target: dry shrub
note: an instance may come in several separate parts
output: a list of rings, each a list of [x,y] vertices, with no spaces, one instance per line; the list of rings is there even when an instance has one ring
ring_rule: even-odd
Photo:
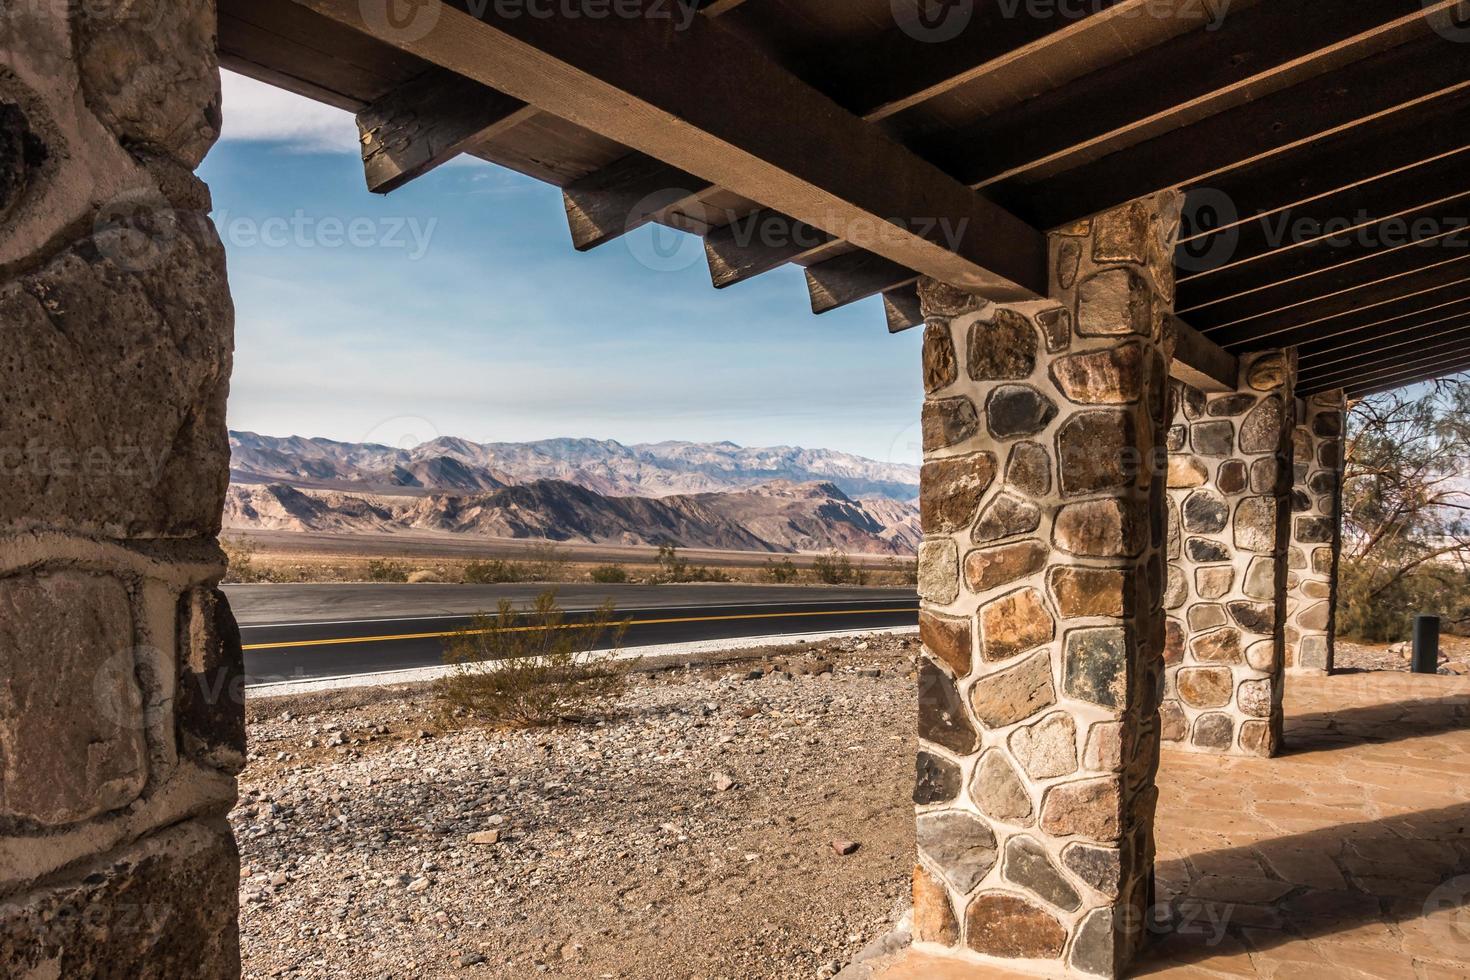
[[[502,728],[523,728],[548,725],[579,715],[586,706],[621,693],[635,661],[613,658],[629,623],[616,619],[613,603],[605,603],[583,620],[571,622],[560,607],[554,589],[541,593],[527,610],[517,610],[510,600],[501,600],[496,614],[479,614],[468,627],[445,640],[444,663],[453,669],[437,684],[437,693],[451,713],[457,709]],[[605,649],[594,653],[600,642]]]

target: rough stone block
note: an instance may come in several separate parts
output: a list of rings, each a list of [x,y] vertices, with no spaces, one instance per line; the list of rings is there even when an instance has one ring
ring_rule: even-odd
[[[966,456],[942,459],[924,463],[921,470],[920,521],[924,534],[937,534],[953,532],[970,524],[979,508],[982,497],[993,481],[996,473],[995,456],[982,452]]]
[[[925,391],[932,394],[954,383],[958,377],[957,358],[948,323],[932,323],[926,325],[923,346],[923,374]]]
[[[1060,712],[1053,712],[1034,724],[1017,728],[1010,736],[1009,743],[1012,755],[1034,781],[1072,774],[1077,769],[1076,726],[1070,715]]]
[[[1149,337],[1152,331],[1152,291],[1144,280],[1134,270],[1121,268],[1102,271],[1083,281],[1077,288],[1077,332],[1082,336],[1122,335],[1135,334]]]
[[[1010,451],[1005,471],[1005,482],[1019,492],[1032,497],[1041,497],[1051,491],[1051,455],[1045,447],[1035,442],[1023,441],[1014,445]]]
[[[1073,354],[1059,358],[1052,364],[1051,373],[1054,382],[1065,397],[1078,404],[1129,404],[1137,401],[1143,392],[1143,346],[1136,342],[1102,350]]]
[[[923,449],[928,452],[944,449],[961,443],[973,437],[979,429],[978,413],[970,398],[960,397],[932,399],[925,402],[922,411],[921,425]]]
[[[243,701],[244,693],[243,655],[240,632],[225,596],[218,588],[192,589],[180,597],[178,647],[182,660],[178,683],[176,718],[182,748],[191,757],[207,765],[236,774],[243,768],[246,744]]]
[[[1051,862],[1044,847],[1034,839],[1023,835],[1018,835],[1007,841],[1002,873],[1006,880],[1028,891],[1050,905],[1065,911],[1076,911],[1081,905],[1081,899],[1076,890]]]
[[[967,584],[972,591],[979,593],[1028,577],[1043,570],[1050,550],[1040,541],[1029,540],[1011,544],[971,551],[966,555],[964,567]]]
[[[998,493],[983,509],[972,531],[972,541],[978,544],[1035,531],[1039,527],[1041,516],[1040,508],[1034,503],[1009,492]]]
[[[958,945],[960,938],[959,926],[947,889],[942,885],[921,865],[916,865],[913,874],[913,933],[915,941],[934,943],[949,947]]]
[[[1055,703],[1056,698],[1049,653],[1043,648],[1016,665],[981,678],[972,686],[970,694],[972,707],[981,723],[989,729],[1002,728],[1028,718]]]
[[[971,815],[958,810],[920,815],[917,822],[916,841],[919,850],[932,860],[946,880],[961,894],[973,891],[999,859],[996,839],[988,824]]]
[[[941,756],[921,750],[916,757],[916,778],[913,803],[922,806],[949,802],[958,796],[962,787],[962,774],[959,766]]]
[[[952,539],[943,538],[921,542],[918,558],[918,593],[922,599],[943,605],[953,602],[959,593],[959,564],[958,547]]]
[[[943,616],[924,610],[919,613],[920,641],[930,653],[948,665],[957,677],[963,678],[970,672],[973,658],[972,621],[968,618]]]
[[[1042,829],[1055,837],[1079,836],[1100,842],[1116,841],[1120,836],[1122,824],[1121,799],[1118,777],[1109,776],[1059,784],[1048,789],[1043,799],[1040,823]]]
[[[1113,709],[1120,709],[1126,705],[1129,675],[1128,670],[1128,639],[1126,630],[1120,626],[1072,630],[1066,635],[1064,661],[1064,691],[1068,696]]]
[[[1017,825],[1028,825],[1032,823],[1033,807],[1028,791],[1013,767],[1000,750],[992,749],[985,752],[976,768],[969,793],[980,812],[994,820]]]
[[[1064,421],[1057,434],[1060,485],[1064,496],[1077,496],[1122,488],[1132,485],[1137,479],[1137,443],[1132,415],[1127,412],[1099,410],[1076,413]]]
[[[978,896],[972,901],[966,914],[966,943],[972,950],[983,954],[1004,958],[1054,959],[1060,956],[1067,940],[1067,931],[1053,915],[1039,906],[1014,896],[1002,893],[986,893]]]
[[[1038,352],[1037,331],[1025,315],[1007,308],[997,308],[991,322],[976,322],[970,328],[968,340],[968,374],[975,381],[1018,380],[1029,378],[1035,369]]]
[[[1059,509],[1055,522],[1054,533],[1057,545],[1065,551],[1078,556],[1104,558],[1129,557],[1137,554],[1143,549],[1146,525],[1131,503],[1115,498],[1089,500],[1065,505]]]
[[[1055,623],[1040,592],[1033,588],[1023,588],[987,603],[980,610],[982,656],[989,661],[1003,661],[1048,642],[1054,637]]]
[[[934,663],[926,659],[919,668],[918,733],[921,739],[941,746],[959,755],[968,755],[979,747],[978,735],[966,712],[954,681]]]
[[[1132,581],[1122,569],[1063,565],[1054,567],[1049,574],[1049,585],[1059,613],[1064,618],[1105,617],[1120,617],[1128,614],[1132,607]]]
[[[987,398],[985,407],[988,430],[994,438],[1003,439],[1032,435],[1043,430],[1056,416],[1058,411],[1056,403],[1030,385],[1008,384],[994,387]]]

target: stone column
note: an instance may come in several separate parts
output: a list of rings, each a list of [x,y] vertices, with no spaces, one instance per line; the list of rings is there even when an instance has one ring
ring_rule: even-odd
[[[1283,640],[1282,636],[1287,582],[1286,551],[1291,450],[1293,357],[1281,351],[1242,357],[1240,384],[1236,391],[1209,395],[1175,382],[1176,421],[1169,434],[1169,572],[1165,589],[1167,694],[1161,708],[1161,734],[1166,744],[1199,751],[1271,756],[1280,748]]]
[[[1164,326],[1173,294],[1172,256],[1178,197],[1169,195],[1127,206],[1052,234],[1051,300],[994,306],[932,281],[920,285],[926,315],[921,516],[926,536],[920,555],[922,662],[916,791],[919,861],[914,873],[915,937],[923,949],[1050,975],[1118,976],[1146,937],[1142,919],[1150,900],[1158,736],[1157,710],[1163,683],[1164,443],[1172,336]]]
[[[1333,669],[1338,565],[1341,541],[1341,487],[1344,459],[1343,444],[1346,426],[1346,399],[1341,389],[1297,400],[1297,424],[1294,440],[1294,464],[1291,498],[1292,514],[1285,637],[1285,667],[1291,673],[1326,674]]]
[[[216,585],[225,567],[216,539],[229,471],[225,411],[233,328],[222,247],[208,219],[209,192],[191,173],[218,135],[219,105],[214,6],[210,0],[121,0],[112,4],[12,3],[0,10],[0,571],[0,976],[20,978],[113,976],[221,978],[239,976],[236,849],[225,817],[234,800],[244,745],[238,630]]]

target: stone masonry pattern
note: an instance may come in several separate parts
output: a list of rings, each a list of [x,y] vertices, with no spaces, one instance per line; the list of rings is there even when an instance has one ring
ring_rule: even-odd
[[[0,15],[0,475],[0,977],[225,978],[239,976],[236,849],[226,821],[244,748],[240,637],[218,584],[225,561],[216,541],[229,468],[224,409],[234,340],[223,248],[209,220],[209,190],[192,174],[218,135],[220,103],[212,0],[117,0],[111,3],[18,3]]]
[[[1291,386],[1295,366],[1289,353],[1271,352],[1243,356],[1237,390],[1208,395],[1180,382],[1174,382],[1175,419],[1168,435],[1168,570],[1164,600],[1167,613],[1165,655],[1167,682],[1160,715],[1162,737],[1166,743],[1198,751],[1274,756],[1281,742],[1282,645],[1281,632],[1287,581],[1285,538],[1288,523],[1291,439],[1295,419]]]
[[[920,283],[926,317],[920,575],[922,660],[916,790],[919,860],[914,873],[916,941],[924,950],[1054,974],[1117,976],[1142,944],[1142,912],[1150,903],[1159,701],[1163,689],[1164,439],[1168,421],[1172,247],[1179,199],[1171,195],[1130,205],[1052,233],[1051,300],[993,305],[931,280]]]
[[[1333,668],[1337,570],[1341,546],[1341,497],[1346,429],[1346,403],[1342,390],[1314,394],[1296,402],[1298,424],[1293,437],[1294,457],[1293,484],[1291,495],[1291,534],[1288,552],[1289,567],[1285,633],[1285,667],[1289,672],[1326,673]]]

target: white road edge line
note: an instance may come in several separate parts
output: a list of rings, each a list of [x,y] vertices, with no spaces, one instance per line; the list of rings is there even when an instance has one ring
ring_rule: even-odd
[[[641,657],[685,656],[721,652],[725,650],[793,645],[802,641],[811,642],[843,637],[878,634],[893,635],[917,634],[918,626],[903,626],[772,635],[761,637],[732,638],[624,648],[612,655],[612,659],[633,659]],[[252,697],[269,697],[313,693],[352,688],[428,682],[445,676],[452,668],[441,665],[320,678],[246,685],[247,694]]]

